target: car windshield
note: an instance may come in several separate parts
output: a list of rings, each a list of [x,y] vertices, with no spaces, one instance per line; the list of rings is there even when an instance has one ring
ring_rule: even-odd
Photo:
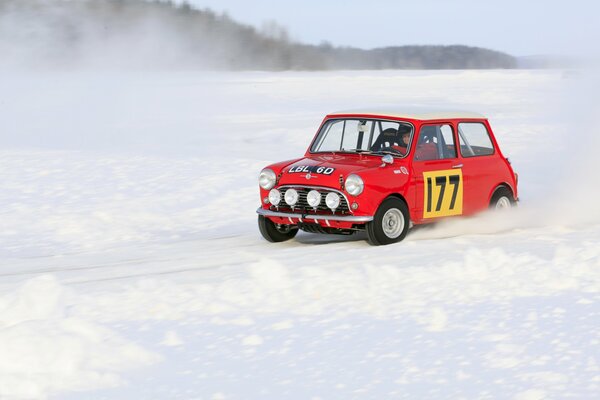
[[[311,148],[312,153],[332,152],[390,154],[401,157],[405,156],[408,152],[413,133],[413,127],[409,123],[372,119],[364,119],[352,118],[350,119],[333,119],[325,122]]]

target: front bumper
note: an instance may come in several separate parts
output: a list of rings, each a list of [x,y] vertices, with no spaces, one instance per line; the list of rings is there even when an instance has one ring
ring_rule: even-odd
[[[334,221],[354,223],[364,223],[369,222],[373,220],[373,216],[353,216],[331,215],[313,215],[309,214],[289,213],[277,212],[269,210],[264,209],[259,207],[257,210],[257,213],[266,217],[275,217],[293,219],[298,219],[301,223],[305,220],[325,221],[326,222],[330,221]]]

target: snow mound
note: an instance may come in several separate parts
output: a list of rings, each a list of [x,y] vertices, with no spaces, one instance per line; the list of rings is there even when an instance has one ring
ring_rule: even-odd
[[[119,373],[128,369],[152,364],[159,361],[159,357],[137,345],[122,338],[112,330],[90,321],[70,316],[69,308],[73,305],[71,293],[51,275],[37,277],[25,282],[16,290],[0,297],[0,380],[0,398],[45,398],[50,394],[68,390],[74,391],[117,386],[124,382]]]

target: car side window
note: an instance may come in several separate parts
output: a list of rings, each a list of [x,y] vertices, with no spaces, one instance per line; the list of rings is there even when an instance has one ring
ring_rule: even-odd
[[[438,125],[425,125],[421,127],[415,153],[415,160],[435,160],[456,158],[456,149],[452,127],[448,124],[440,124]]]
[[[494,153],[494,148],[488,132],[484,124],[480,123],[472,123],[459,123],[458,128],[459,136],[460,152],[463,157],[473,157],[490,155]]]
[[[445,159],[450,158],[456,158],[457,156],[455,143],[454,138],[453,130],[451,126],[447,124],[440,126],[440,130],[442,137],[442,141],[443,145],[442,149],[443,153],[443,157],[441,157]]]

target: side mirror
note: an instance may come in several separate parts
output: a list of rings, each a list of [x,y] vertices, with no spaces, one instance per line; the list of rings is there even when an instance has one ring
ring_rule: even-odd
[[[382,167],[386,165],[387,164],[393,164],[394,160],[394,158],[392,155],[388,154],[387,154],[382,157]]]

